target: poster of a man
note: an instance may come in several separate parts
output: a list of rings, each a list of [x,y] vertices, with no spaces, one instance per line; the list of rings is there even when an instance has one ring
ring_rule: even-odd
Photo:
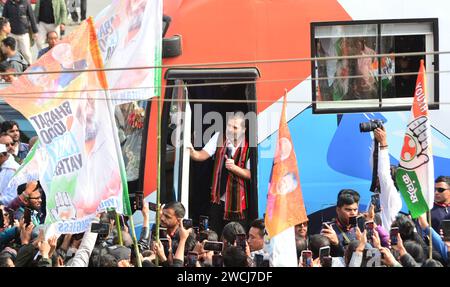
[[[278,182],[277,187],[276,189],[278,194],[285,195],[289,193],[294,191],[297,188],[298,184],[296,177],[294,173],[289,172],[281,178],[282,179]]]
[[[362,58],[358,58],[357,63],[357,74],[363,77],[358,79],[357,83],[357,87],[356,96],[360,98],[372,98],[376,97],[376,74],[378,67],[378,63],[377,58],[373,57],[364,57]],[[357,54],[364,56],[372,55],[376,56],[376,52],[372,48],[368,47],[366,39],[361,38],[361,39],[356,40],[356,48]]]
[[[80,75],[80,72],[77,72],[77,70],[83,70],[87,68],[87,61],[84,59],[78,60],[74,59],[71,45],[67,43],[61,43],[57,45],[52,49],[52,57],[56,60],[61,64],[62,71],[75,71],[71,73],[62,73],[60,77],[59,77],[57,81],[58,85],[64,88],[68,86],[74,79]]]

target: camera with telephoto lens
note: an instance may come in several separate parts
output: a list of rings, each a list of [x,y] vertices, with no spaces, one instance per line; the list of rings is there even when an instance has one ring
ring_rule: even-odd
[[[382,121],[378,119],[373,119],[375,120],[369,120],[371,121],[367,122],[360,123],[360,132],[371,132],[375,130],[377,128],[381,128],[383,127],[383,123]]]

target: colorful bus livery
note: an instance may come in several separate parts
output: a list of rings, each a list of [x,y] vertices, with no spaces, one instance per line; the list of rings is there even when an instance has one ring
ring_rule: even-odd
[[[445,121],[449,108],[445,103],[449,101],[448,75],[439,71],[447,71],[450,63],[447,55],[438,53],[450,50],[450,44],[444,35],[448,34],[450,16],[445,13],[448,4],[437,1],[428,2],[425,7],[422,1],[397,2],[387,1],[335,1],[331,0],[313,1],[246,1],[234,0],[184,1],[164,1],[164,15],[170,18],[164,40],[173,44],[178,41],[177,53],[172,49],[166,53],[162,64],[169,67],[163,70],[163,93],[161,189],[163,201],[182,200],[188,208],[190,219],[208,213],[210,177],[212,162],[202,164],[183,162],[183,147],[178,149],[165,144],[173,128],[174,114],[181,106],[176,104],[181,98],[190,103],[181,108],[183,112],[190,108],[191,117],[182,120],[191,123],[191,135],[204,131],[213,123],[204,123],[197,132],[193,124],[195,117],[213,111],[223,114],[236,109],[257,113],[255,138],[258,145],[252,151],[251,161],[253,202],[249,204],[252,218],[262,217],[265,212],[267,191],[281,110],[281,99],[287,88],[287,116],[298,161],[302,190],[308,214],[313,219],[328,220],[339,190],[343,188],[354,188],[361,193],[363,207],[370,199],[372,134],[359,132],[359,123],[374,119],[383,119],[388,134],[391,163],[397,164],[410,107],[415,80],[395,75],[414,70],[415,64],[404,65],[405,59],[412,63],[417,59],[425,59],[429,82],[431,116],[433,128],[433,148],[436,175],[449,174],[450,158],[450,127]],[[325,56],[352,56],[356,53],[321,55],[316,45],[320,36],[337,42],[340,38],[354,44],[360,38],[378,54],[422,52],[422,55],[406,56],[397,60],[375,57],[380,65],[371,64],[374,74],[383,80],[389,78],[391,86],[379,84],[373,92],[376,98],[357,98],[339,104],[324,101],[321,109],[313,105],[320,102],[317,92],[321,85],[319,72],[313,73],[323,67],[309,58]],[[156,129],[149,128],[146,145],[144,180],[143,189],[148,200],[154,200],[156,185]],[[149,127],[157,127],[156,102],[154,99],[147,113]],[[341,75],[336,67],[326,67],[326,81]],[[329,30],[313,31],[314,27],[329,26]],[[350,63],[349,76],[355,75]],[[360,63],[355,60],[354,71]],[[194,108],[200,103],[203,109]],[[352,89],[348,82],[345,88]]]

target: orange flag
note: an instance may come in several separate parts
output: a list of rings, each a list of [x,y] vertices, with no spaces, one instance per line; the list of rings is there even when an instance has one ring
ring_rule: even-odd
[[[289,130],[286,120],[286,97],[285,95],[279,129],[279,133],[272,171],[268,194],[265,221],[266,228],[270,238],[272,238],[286,229],[308,220],[307,217],[302,194],[301,189],[296,157]]]

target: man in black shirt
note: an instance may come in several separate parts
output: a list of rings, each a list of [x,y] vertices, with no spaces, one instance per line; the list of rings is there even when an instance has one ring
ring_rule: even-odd
[[[67,10],[66,5],[64,0],[36,0],[35,13],[38,24],[38,29],[39,29],[37,45],[39,50],[44,48],[46,39],[49,32],[56,32],[60,38],[61,31],[64,31],[67,17]]]
[[[33,34],[33,38],[36,39],[38,31],[36,21],[31,5],[28,0],[8,0],[5,5],[3,11],[3,16],[9,20],[11,27],[11,36],[16,39],[18,45],[18,49],[24,57],[29,64],[33,63],[32,62],[31,46],[29,34],[29,28],[31,28]]]

